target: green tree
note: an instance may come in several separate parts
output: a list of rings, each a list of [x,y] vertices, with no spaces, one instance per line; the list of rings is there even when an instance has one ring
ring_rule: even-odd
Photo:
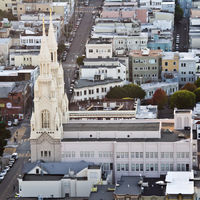
[[[200,87],[194,90],[194,94],[196,95],[196,102],[200,102]]]
[[[187,90],[192,92],[197,88],[195,84],[191,83],[187,83],[180,89],[183,90]]]
[[[200,78],[198,78],[195,82],[196,87],[199,88],[200,86]]]
[[[59,43],[58,46],[58,50],[57,51],[59,57],[62,53],[63,53],[66,48],[64,42],[63,41]]]
[[[110,99],[119,99],[127,97],[127,95],[126,97],[127,93],[126,90],[122,87],[117,86],[113,88],[107,93],[106,97]]]
[[[83,61],[85,57],[83,56],[79,56],[76,61],[76,62],[79,66],[84,64]]]
[[[5,123],[1,123],[0,126],[0,156],[4,155],[3,154],[4,148],[7,144],[7,140],[5,139],[9,139],[11,136],[11,135],[10,131],[6,129],[6,125]]]
[[[177,22],[181,20],[183,16],[183,10],[180,6],[178,2],[178,0],[176,0],[175,3],[176,4],[175,9],[175,22]]]
[[[152,103],[155,105],[158,105],[158,109],[162,109],[167,103],[167,101],[168,99],[166,94],[165,91],[160,88],[156,90],[154,94],[152,99]]]
[[[143,99],[145,96],[145,92],[140,86],[133,84],[128,84],[130,85],[126,85],[122,87],[115,87],[110,90],[107,94],[106,97],[110,99],[119,99],[127,97],[134,98],[138,98]]]
[[[174,108],[176,107],[180,109],[192,109],[194,107],[195,103],[196,95],[192,92],[185,90],[180,90],[176,92],[171,96],[170,101],[171,107]]]

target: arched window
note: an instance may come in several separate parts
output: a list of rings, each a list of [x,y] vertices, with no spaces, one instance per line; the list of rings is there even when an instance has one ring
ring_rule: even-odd
[[[50,114],[48,110],[43,110],[41,114],[42,124],[42,128],[50,128]]]
[[[53,63],[53,52],[51,52],[51,60]]]

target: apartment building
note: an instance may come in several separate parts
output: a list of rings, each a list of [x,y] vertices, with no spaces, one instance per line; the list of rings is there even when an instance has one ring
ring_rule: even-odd
[[[160,50],[155,50],[143,49],[141,50],[135,50],[131,51],[129,55],[130,61],[129,72],[130,70],[130,80],[135,83],[140,84],[144,83],[148,81],[157,81],[160,79],[161,65],[161,57],[162,51]]]

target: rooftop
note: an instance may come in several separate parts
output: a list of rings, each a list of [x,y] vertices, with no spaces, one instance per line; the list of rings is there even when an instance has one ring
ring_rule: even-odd
[[[83,79],[79,79],[77,82],[76,86],[75,84],[75,89],[83,88],[88,87],[93,87],[99,85],[104,85],[112,83],[119,83],[123,81],[120,79],[111,79],[97,80],[98,81]]]
[[[119,123],[71,123],[63,124],[63,130],[66,131],[79,131],[77,132],[84,131],[128,131],[159,131],[160,125],[160,123],[123,123],[117,122]]]
[[[162,50],[154,50],[146,49],[148,50],[144,49],[147,51],[141,50],[134,50],[130,51],[129,55],[133,57],[140,57],[144,56],[155,57],[160,56],[162,52]]]
[[[194,175],[193,171],[189,172],[181,172],[177,171],[179,172],[167,172],[167,173],[165,181],[167,182],[166,193],[167,195],[174,194],[192,194],[190,195],[194,194],[194,182],[192,181],[190,181],[190,179],[194,179]]]
[[[112,44],[112,41],[107,39],[90,39],[88,42],[88,44]]]
[[[43,175],[39,174],[25,174],[23,177],[23,181],[57,181],[62,179],[63,177],[63,175],[55,175],[41,174]]]
[[[138,183],[141,179],[141,177],[139,176],[122,176],[120,181],[119,184],[119,185],[114,192],[115,195],[136,195],[136,196],[141,194],[141,188],[138,184]]]
[[[81,161],[77,162],[50,162],[44,163],[46,162],[40,162],[26,163],[24,166],[23,172],[24,174],[29,172],[37,166],[41,168],[45,171],[50,175],[65,175],[69,173],[70,169],[74,169],[72,170],[76,173],[75,174],[79,172],[90,165],[94,165],[94,163],[90,162]]]
[[[109,188],[115,188],[115,186],[113,185],[99,185],[95,186],[97,187],[97,192],[91,192],[89,199],[90,200],[114,200],[113,195],[113,190],[109,191]]]

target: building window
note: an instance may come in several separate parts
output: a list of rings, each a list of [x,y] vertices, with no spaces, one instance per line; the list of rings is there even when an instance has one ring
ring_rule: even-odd
[[[44,151],[44,157],[47,157],[47,151]]]
[[[165,62],[165,66],[168,66],[168,62]]]
[[[89,53],[93,53],[93,49],[89,49]]]
[[[41,157],[43,157],[43,151],[41,151]]]
[[[39,174],[39,170],[40,169],[36,168],[36,174]]]
[[[43,110],[41,114],[42,122],[42,128],[50,128],[50,114],[48,110]]]
[[[49,157],[51,157],[51,151],[49,151]]]

